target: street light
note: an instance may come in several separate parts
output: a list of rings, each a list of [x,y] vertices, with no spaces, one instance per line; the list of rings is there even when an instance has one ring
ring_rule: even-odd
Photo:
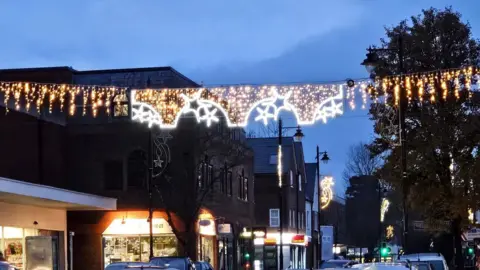
[[[320,182],[320,161],[321,161],[325,164],[327,164],[330,159],[327,152],[326,151],[320,152],[319,146],[317,144],[316,148],[317,178],[319,182],[319,194],[323,194],[322,193]],[[321,215],[321,202],[318,204],[320,204],[318,208],[318,214],[319,238],[319,254],[318,259],[321,264],[322,260],[322,245],[323,235],[321,231],[322,216]],[[322,154],[322,158],[320,158],[320,154]]]
[[[283,175],[282,168],[282,131],[285,129],[292,129],[297,128],[296,132],[293,137],[294,137],[294,141],[299,142],[303,139],[304,135],[300,127],[301,126],[291,127],[284,127],[283,124],[282,119],[279,119],[278,122],[278,154],[277,152],[278,158],[277,171],[279,183],[279,190],[280,188],[279,197],[280,223],[280,269],[284,269],[283,266],[283,211],[283,187],[285,186],[282,181],[282,173]]]
[[[405,88],[402,83],[400,87],[398,112],[399,118],[399,133],[401,153],[401,160],[402,190],[403,237],[403,248],[406,252],[408,244],[408,214],[406,202],[408,192],[407,173],[407,158],[406,139],[405,116],[407,105],[407,97]],[[401,76],[404,72],[404,46],[401,34],[398,38],[398,49],[382,48],[375,48],[369,47],[367,50],[366,59],[360,64],[365,66],[366,70],[370,73],[371,77],[376,77],[375,70],[379,63],[379,58],[377,54],[379,52],[392,52],[396,53],[399,60],[398,63],[398,69]]]

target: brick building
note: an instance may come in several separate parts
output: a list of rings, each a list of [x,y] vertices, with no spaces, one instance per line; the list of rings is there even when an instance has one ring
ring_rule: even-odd
[[[305,166],[302,143],[296,142],[290,137],[285,137],[282,142],[282,175],[284,187],[282,196],[283,200],[283,218],[280,214],[278,176],[277,172],[278,160],[277,152],[278,138],[254,138],[248,139],[248,143],[254,152],[255,190],[255,196],[256,200],[255,209],[256,228],[266,228],[266,234],[265,239],[256,241],[255,250],[255,260],[262,261],[264,269],[278,265],[279,255],[278,248],[279,238],[279,222],[283,223],[283,244],[284,268],[290,267],[296,269],[305,268],[307,239],[305,234],[306,224],[305,199],[305,187],[306,181]]]
[[[122,260],[148,260],[147,249],[149,243],[147,222],[149,205],[148,186],[148,158],[150,146],[158,131],[149,129],[144,125],[132,122],[128,117],[118,119],[101,112],[94,118],[91,114],[68,116],[58,110],[51,114],[42,113],[42,118],[33,120],[39,138],[35,147],[43,149],[56,159],[42,158],[36,169],[37,174],[25,178],[40,182],[48,180],[52,185],[95,194],[117,198],[117,211],[72,211],[68,213],[68,229],[75,232],[73,267],[87,266],[91,269],[101,269],[110,262]],[[236,270],[238,245],[237,238],[241,228],[254,223],[253,160],[248,150],[241,162],[228,167],[213,160],[210,149],[201,147],[199,141],[207,134],[243,145],[245,135],[242,130],[227,129],[222,122],[208,130],[197,125],[188,116],[168,135],[172,137],[168,142],[171,154],[171,161],[165,173],[179,191],[161,193],[174,186],[164,186],[165,178],[154,179],[156,190],[153,197],[154,255],[181,255],[189,249],[188,253],[195,259],[210,259],[213,266]],[[78,71],[68,67],[0,70],[0,81],[21,81],[91,85],[111,85],[141,89],[148,87],[159,88],[200,87],[196,83],[169,67],[109,70]],[[198,186],[209,181],[213,183],[202,202],[188,207],[201,206],[197,219],[209,221],[185,225],[185,213],[174,214],[181,203],[191,203],[197,191]],[[188,245],[183,245],[178,237],[185,237],[187,227],[199,237],[191,238]],[[171,209],[172,222],[168,222],[165,204]],[[181,194],[171,197],[172,201],[165,199],[168,193]],[[83,104],[76,104],[79,109]],[[51,136],[54,131],[57,137]]]

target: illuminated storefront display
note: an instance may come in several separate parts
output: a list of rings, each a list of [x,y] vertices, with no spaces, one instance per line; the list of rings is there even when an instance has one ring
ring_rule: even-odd
[[[146,218],[115,218],[103,233],[104,249],[104,262],[105,266],[113,262],[128,261],[149,261],[149,249],[150,245],[149,230],[149,224]],[[161,218],[155,218],[152,220],[153,226],[153,238],[154,244],[153,246],[154,256],[173,256],[178,255],[177,246],[177,240],[171,228],[165,219]]]
[[[203,213],[199,215],[198,226],[199,237],[198,238],[198,258],[202,261],[206,261],[210,263],[215,268],[215,257],[216,249],[215,245],[216,241],[216,227],[214,218],[211,214],[207,213]]]

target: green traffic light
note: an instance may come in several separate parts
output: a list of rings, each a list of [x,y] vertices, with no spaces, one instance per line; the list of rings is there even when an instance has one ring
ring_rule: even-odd
[[[474,249],[472,248],[468,248],[468,254],[473,254],[474,253]]]
[[[247,261],[250,257],[250,254],[249,253],[245,253],[244,257],[245,255],[245,259],[247,259]]]
[[[382,248],[380,252],[381,254],[381,256],[387,256],[390,252],[389,248]]]

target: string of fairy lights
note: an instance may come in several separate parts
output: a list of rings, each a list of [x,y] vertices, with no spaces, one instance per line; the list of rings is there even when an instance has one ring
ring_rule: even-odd
[[[251,119],[266,124],[271,120],[276,120],[281,110],[292,112],[299,125],[310,125],[319,121],[324,122],[344,113],[344,104],[348,104],[351,109],[355,109],[359,99],[361,99],[361,107],[365,109],[369,100],[375,103],[390,100],[389,104],[398,105],[400,98],[400,88],[405,87],[409,102],[431,103],[449,99],[471,98],[473,92],[479,91],[480,69],[472,66],[459,69],[446,70],[391,76],[373,80],[354,80],[338,83],[275,85],[242,85],[215,87],[147,89],[128,89],[124,87],[57,84],[47,84],[28,82],[0,82],[0,93],[7,108],[40,113],[46,107],[50,113],[57,107],[61,111],[73,115],[83,115],[90,114],[95,117],[101,112],[110,115],[113,105],[123,102],[130,102],[132,109],[132,120],[146,122],[150,126],[157,126],[163,129],[172,129],[176,127],[180,118],[187,113],[192,113],[199,123],[204,123],[208,126],[219,121],[219,117],[225,117],[228,127],[245,127]],[[76,110],[81,106],[81,112]]]

